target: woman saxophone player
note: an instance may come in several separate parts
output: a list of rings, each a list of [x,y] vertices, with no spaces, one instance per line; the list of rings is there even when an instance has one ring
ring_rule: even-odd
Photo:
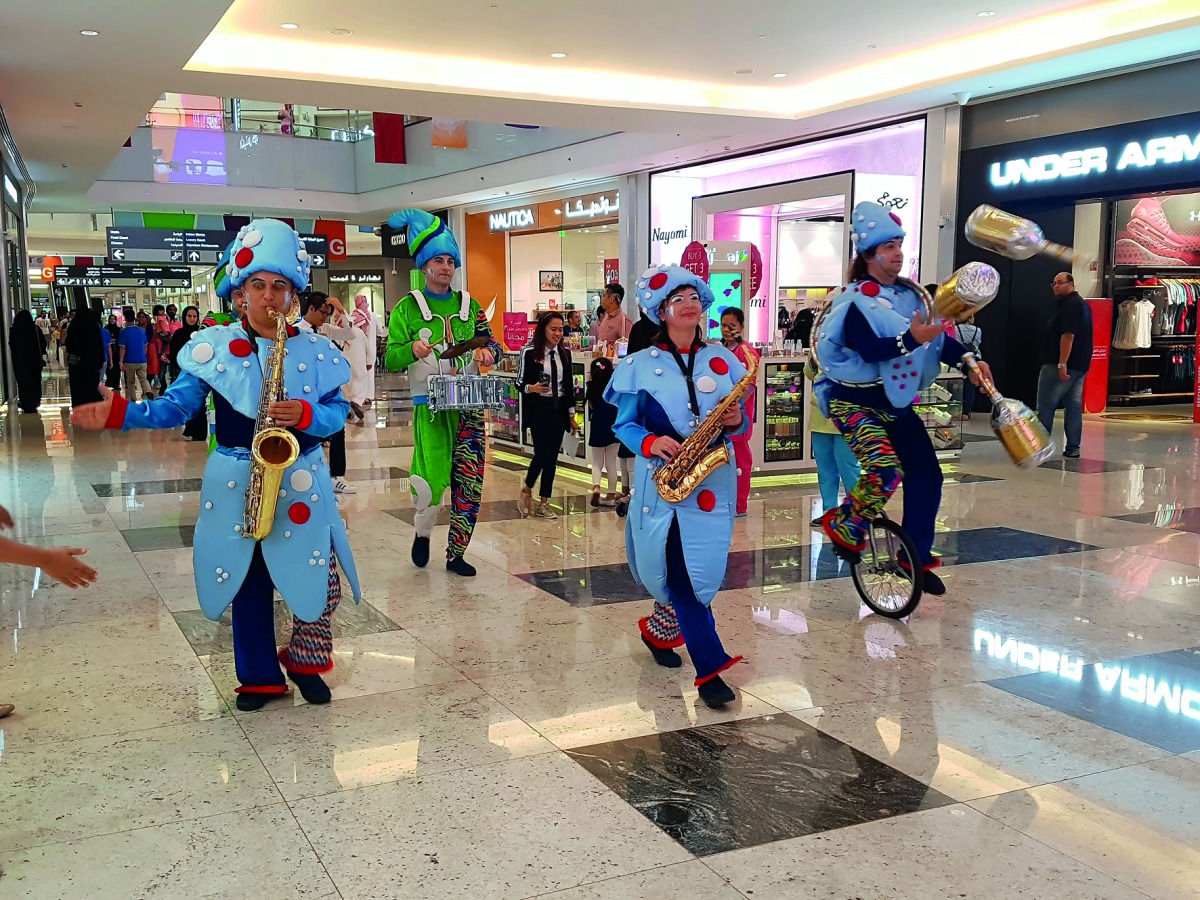
[[[920,553],[925,593],[944,595],[946,586],[932,571],[940,562],[932,554],[935,520],[941,497],[942,472],[923,422],[911,407],[915,397],[935,380],[942,363],[958,366],[967,350],[945,332],[945,322],[924,322],[925,301],[917,286],[900,276],[904,262],[902,243],[905,233],[898,217],[880,204],[862,201],[852,210],[852,226],[856,255],[851,264],[846,288],[836,295],[821,324],[815,346],[821,371],[814,385],[820,408],[835,424],[858,459],[863,472],[841,505],[825,511],[820,524],[842,556],[855,560],[863,549],[866,531],[903,480],[904,494],[903,525]],[[990,379],[990,369],[980,360],[977,368]],[[970,372],[972,383],[979,384],[979,371]]]
[[[696,670],[695,684],[706,705],[720,707],[736,697],[719,675],[742,658],[731,658],[722,645],[709,607],[724,577],[735,512],[737,474],[732,463],[714,469],[690,495],[674,504],[662,498],[653,479],[655,471],[678,454],[683,443],[748,372],[732,352],[719,345],[706,345],[701,327],[715,298],[704,280],[680,266],[647,269],[637,284],[637,300],[649,318],[661,327],[654,345],[630,356],[617,365],[604,396],[619,409],[614,430],[624,445],[638,449],[626,529],[627,554],[633,577],[649,591],[655,600],[653,614],[639,621],[642,639],[659,665],[675,669],[683,664],[675,648],[685,644]],[[739,403],[730,407],[721,422],[730,460],[734,458],[728,437],[744,432],[748,422]]]

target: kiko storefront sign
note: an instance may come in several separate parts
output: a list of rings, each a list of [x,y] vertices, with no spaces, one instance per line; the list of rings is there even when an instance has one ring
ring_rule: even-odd
[[[998,198],[1043,198],[1053,196],[1101,197],[1200,184],[1200,114],[1191,114],[967,151],[963,155],[963,175],[982,179],[984,191]]]

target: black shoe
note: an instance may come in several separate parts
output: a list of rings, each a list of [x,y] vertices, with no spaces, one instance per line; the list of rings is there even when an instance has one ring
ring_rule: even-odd
[[[656,663],[661,666],[667,668],[680,668],[682,665],[682,659],[677,652],[672,649],[666,648],[659,648],[650,643],[646,637],[642,634],[642,641],[647,648],[651,653]]]
[[[629,499],[622,497],[617,500],[615,504],[615,511],[617,516],[623,518],[627,515],[630,503]]]
[[[413,563],[418,567],[424,568],[428,563],[430,555],[430,538],[417,535],[414,538],[411,551],[411,558]]]
[[[736,696],[734,692],[718,675],[698,686],[699,697],[711,708],[719,708],[735,700]]]
[[[860,552],[845,547],[835,541],[830,540],[830,546],[833,552],[836,556],[852,566],[856,566],[860,564],[862,559]]]
[[[472,577],[476,575],[477,571],[475,567],[468,563],[461,556],[447,560],[446,565],[447,570],[461,576],[468,577]]]
[[[810,527],[816,529],[822,528],[822,516],[818,516],[813,518],[810,522]]]
[[[1080,451],[1077,449],[1066,449],[1063,453],[1064,458],[1072,459],[1076,459],[1080,457]]]
[[[264,705],[272,700],[285,697],[286,693],[239,692],[236,698],[236,706],[238,710],[245,711],[255,711],[261,709]]]
[[[295,683],[303,698],[310,704],[328,704],[331,699],[331,692],[319,674],[302,674],[288,671],[287,675],[289,679]]]
[[[947,589],[945,584],[939,576],[932,571],[927,570],[923,573],[922,586],[923,593],[935,596],[941,596],[945,594]]]

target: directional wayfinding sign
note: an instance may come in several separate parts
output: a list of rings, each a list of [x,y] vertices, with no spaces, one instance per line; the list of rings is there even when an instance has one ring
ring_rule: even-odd
[[[217,264],[224,250],[237,236],[237,231],[110,227],[106,229],[109,259],[118,262],[143,262],[201,266]],[[328,242],[325,236],[301,234],[301,238],[310,254],[312,267],[327,268]]]
[[[158,266],[112,265],[95,266],[72,265],[55,267],[55,282],[62,286],[112,287],[116,288],[141,287],[157,287],[188,288],[192,286],[191,270],[186,266]]]

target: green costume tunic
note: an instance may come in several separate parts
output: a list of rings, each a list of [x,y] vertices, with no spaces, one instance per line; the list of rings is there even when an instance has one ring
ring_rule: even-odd
[[[431,414],[427,405],[429,375],[459,373],[470,361],[468,357],[443,361],[439,354],[450,346],[477,337],[488,337],[488,348],[497,359],[502,351],[492,336],[487,319],[480,305],[466,293],[457,291],[445,297],[415,292],[409,294],[396,305],[390,316],[385,364],[390,371],[405,371],[409,374],[414,406],[414,452],[409,483],[419,508],[438,503],[451,481],[452,457],[461,414],[453,409]],[[411,347],[417,340],[424,340],[434,347],[434,352],[421,361],[415,358]],[[427,486],[429,497],[423,496]]]

